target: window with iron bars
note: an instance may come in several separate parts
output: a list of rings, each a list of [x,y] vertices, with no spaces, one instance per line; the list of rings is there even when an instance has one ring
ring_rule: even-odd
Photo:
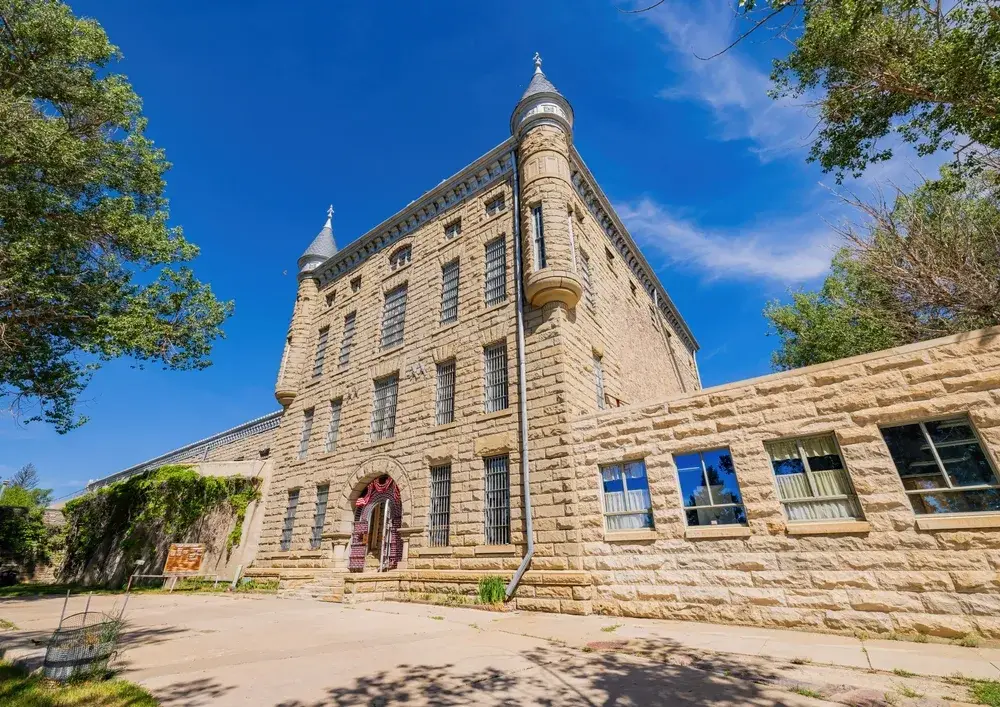
[[[484,390],[485,412],[489,413],[506,409],[509,403],[508,394],[507,349],[506,341],[502,341],[484,348]]]
[[[510,488],[509,459],[508,455],[484,457],[485,477],[485,539],[487,545],[504,545],[510,543]]]
[[[485,303],[487,307],[505,301],[507,297],[506,288],[506,253],[505,238],[501,236],[485,245]]]
[[[407,285],[403,284],[386,293],[383,314],[381,338],[381,345],[383,349],[397,346],[403,343],[407,293]]]
[[[540,204],[532,208],[532,217],[534,241],[534,269],[538,270],[546,267],[546,255],[544,237],[544,229],[542,208]]]
[[[398,384],[398,374],[394,374],[375,381],[374,386],[374,400],[371,425],[371,437],[373,441],[394,437]]]
[[[330,407],[331,411],[331,417],[325,441],[325,451],[330,452],[334,451],[338,440],[342,405],[342,399],[338,399],[331,401]]]
[[[458,317],[459,284],[460,270],[459,259],[446,263],[442,268],[442,289],[441,312],[441,323],[448,323],[457,321]]]
[[[310,548],[314,550],[320,548],[322,540],[322,536],[328,504],[329,484],[317,485],[317,495],[316,506],[310,544]]]
[[[284,518],[280,543],[280,550],[285,551],[290,550],[293,534],[294,524],[299,497],[299,489],[293,489],[288,491],[288,496],[286,509],[286,513]]]
[[[596,313],[596,295],[591,275],[589,256],[581,249],[579,255],[580,268],[582,280],[584,299],[586,307],[592,315]]]
[[[430,495],[429,544],[433,547],[444,547],[449,546],[451,464],[432,467],[430,477],[431,484]]]
[[[302,425],[298,455],[299,460],[307,457],[314,415],[314,407],[304,411],[304,416]]]
[[[318,334],[317,345],[314,359],[313,378],[318,377],[322,374],[329,334],[329,326],[320,329]]]
[[[356,312],[351,312],[345,316],[342,340],[339,356],[339,366],[346,366],[349,362],[355,329]]]
[[[502,194],[488,201],[485,206],[487,215],[492,216],[497,214],[505,210],[505,199]]]
[[[593,363],[595,374],[595,380],[597,403],[598,409],[605,409],[606,405],[603,366],[602,357],[595,354],[593,357]]]
[[[436,425],[448,424],[454,421],[455,384],[456,372],[456,363],[453,359],[448,361],[437,364],[436,413]]]

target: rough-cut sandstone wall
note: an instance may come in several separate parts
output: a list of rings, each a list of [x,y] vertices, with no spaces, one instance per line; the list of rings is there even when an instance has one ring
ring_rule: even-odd
[[[951,637],[973,632],[1000,637],[1000,515],[914,517],[878,426],[968,414],[995,466],[1000,447],[1000,327],[727,385],[578,420],[573,424],[571,464],[576,471],[576,529],[564,532],[580,541],[582,565],[594,582],[593,609],[604,613],[837,630],[919,632]],[[834,432],[869,527],[850,526],[815,535],[800,535],[785,519],[763,442],[776,437]],[[724,537],[734,526],[720,526],[721,537],[690,537],[684,522],[673,454],[729,446],[747,510],[749,533],[744,537]],[[604,530],[599,491],[598,464],[645,458],[651,491],[655,531],[614,534]],[[547,514],[545,498],[535,500],[536,514]]]

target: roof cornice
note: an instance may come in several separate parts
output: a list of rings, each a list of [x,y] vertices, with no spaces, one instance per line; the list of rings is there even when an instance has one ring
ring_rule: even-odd
[[[405,236],[506,176],[513,170],[513,157],[514,137],[508,139],[451,177],[445,180],[357,239],[335,255],[317,266],[309,275],[325,285],[353,269],[375,253],[391,245]]]
[[[574,145],[570,145],[572,182],[578,194],[648,294],[658,305],[661,312],[683,339],[687,348],[693,353],[700,348],[694,336],[646,259],[615,211]]]

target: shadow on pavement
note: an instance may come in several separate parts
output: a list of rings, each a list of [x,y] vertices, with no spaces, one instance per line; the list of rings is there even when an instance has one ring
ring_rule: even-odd
[[[212,679],[204,678],[183,682],[178,682],[152,692],[162,706],[167,707],[177,706],[194,707],[210,704],[230,691],[234,686],[225,686]]]

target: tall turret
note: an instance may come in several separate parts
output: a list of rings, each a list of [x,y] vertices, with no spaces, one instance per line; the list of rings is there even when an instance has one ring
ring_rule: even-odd
[[[323,227],[298,260],[298,290],[291,323],[289,327],[274,396],[283,407],[287,407],[296,397],[301,379],[303,346],[308,337],[318,290],[318,281],[311,275],[318,266],[337,253],[338,249],[335,242],[332,225],[333,207],[329,206],[327,219]]]
[[[525,294],[532,305],[538,307],[550,302],[560,301],[570,308],[575,307],[582,293],[581,281],[577,272],[572,213],[574,201],[569,162],[574,117],[572,107],[542,72],[540,56],[536,52],[534,75],[512,114],[510,128],[518,143],[519,170],[521,177],[521,222],[522,244],[525,255]]]

